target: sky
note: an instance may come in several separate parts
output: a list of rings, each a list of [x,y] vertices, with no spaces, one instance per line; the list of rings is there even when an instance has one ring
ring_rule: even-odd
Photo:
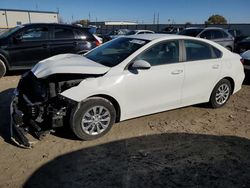
[[[194,24],[204,23],[208,18],[210,16],[214,14],[219,14],[224,16],[229,23],[250,23],[250,15],[249,11],[250,5],[250,0],[0,0],[0,8],[5,9],[19,9],[30,10],[51,11],[55,11],[59,10],[59,14],[64,21],[68,23],[72,21],[83,19],[89,19],[89,15],[91,21],[135,21],[139,23],[153,23],[154,13],[157,21],[157,16],[159,12],[159,22],[163,24],[176,23],[183,23],[190,22]]]

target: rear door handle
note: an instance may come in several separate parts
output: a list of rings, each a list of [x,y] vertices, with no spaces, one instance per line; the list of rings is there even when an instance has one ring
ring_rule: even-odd
[[[177,75],[182,73],[184,71],[182,70],[174,70],[176,71],[172,71],[171,74],[173,75]]]
[[[212,68],[214,69],[218,69],[219,67],[219,65],[217,64],[215,65],[213,65]]]

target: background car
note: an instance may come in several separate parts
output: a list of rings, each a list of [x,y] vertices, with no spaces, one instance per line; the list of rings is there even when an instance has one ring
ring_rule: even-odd
[[[248,71],[249,73],[250,69],[250,50],[247,51],[241,54],[242,60],[243,66],[244,64],[244,69]]]
[[[230,33],[234,38],[234,42],[236,43],[242,40],[248,36],[242,34],[242,32],[238,29],[227,29],[228,33]]]
[[[169,26],[167,27],[166,27],[159,33],[172,34],[176,34],[182,31],[183,31],[184,28],[183,27]]]
[[[30,127],[34,126],[37,134],[60,126],[69,126],[78,138],[85,140],[96,139],[106,134],[115,122],[195,104],[209,102],[213,108],[222,107],[229,99],[230,95],[240,90],[244,77],[243,67],[240,56],[227,50],[219,44],[207,40],[177,35],[150,34],[141,34],[117,38],[94,49],[82,56],[73,54],[61,54],[42,61],[35,66],[31,71],[22,76],[11,105],[12,129],[12,139],[17,142],[23,141],[22,145],[30,148],[30,144],[24,136],[23,132],[31,131]]]
[[[121,36],[127,35],[126,34],[131,31],[128,29],[117,29],[112,31],[111,31],[105,35],[100,36],[102,39],[103,37],[103,42],[106,42]]]
[[[132,35],[145,34],[151,34],[156,33],[154,31],[146,30],[132,30],[125,35]]]
[[[239,53],[242,53],[248,50],[250,50],[250,36],[248,37],[247,37],[240,41],[235,44],[235,51]]]
[[[67,53],[72,53],[83,54],[97,46],[99,43],[92,34],[89,33],[87,29],[76,26],[60,24],[26,24],[10,29],[6,31],[0,35],[0,78],[6,73],[6,70],[10,70],[29,69],[33,67],[39,61],[44,59],[58,54]]]
[[[184,35],[189,36],[202,38],[206,39],[211,40],[218,43],[226,48],[231,51],[235,50],[234,49],[234,37],[224,29],[215,27],[210,27],[206,28],[188,28],[184,30],[179,33],[180,35]]]

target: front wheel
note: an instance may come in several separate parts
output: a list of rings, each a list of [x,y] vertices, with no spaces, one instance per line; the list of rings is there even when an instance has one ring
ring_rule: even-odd
[[[218,108],[223,106],[229,99],[232,92],[232,90],[231,83],[226,79],[222,79],[221,81],[216,84],[215,88],[214,88],[210,98],[210,103],[213,108]]]
[[[71,128],[76,136],[81,139],[84,140],[92,140],[100,137],[104,135],[110,130],[112,126],[115,122],[116,116],[116,112],[114,107],[111,102],[106,99],[98,97],[94,97],[88,99],[81,104],[80,108],[77,109],[72,112],[70,120]]]

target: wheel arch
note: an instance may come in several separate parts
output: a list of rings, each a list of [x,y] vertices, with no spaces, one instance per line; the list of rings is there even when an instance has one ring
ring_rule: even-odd
[[[234,78],[229,77],[226,77],[222,78],[228,80],[230,82],[231,86],[231,90],[232,88],[231,93],[232,95],[234,92],[235,87],[235,83],[233,79]],[[221,80],[222,80],[222,79],[221,79]]]
[[[225,79],[229,81],[231,85],[231,90],[232,88],[231,92],[231,96],[233,94],[235,86],[235,82],[234,81],[231,77],[227,76],[225,77],[224,77],[217,82],[213,88],[210,94],[209,100],[210,100],[212,93],[217,84],[222,80]]]
[[[9,70],[9,64],[7,59],[4,55],[0,53],[0,60],[2,60],[3,61],[5,65],[7,70]]]
[[[116,111],[116,119],[115,121],[116,123],[120,121],[121,115],[121,110],[120,105],[117,100],[113,97],[109,95],[103,94],[96,94],[98,95],[93,95],[87,98],[95,97],[99,97],[109,100],[113,105]]]

